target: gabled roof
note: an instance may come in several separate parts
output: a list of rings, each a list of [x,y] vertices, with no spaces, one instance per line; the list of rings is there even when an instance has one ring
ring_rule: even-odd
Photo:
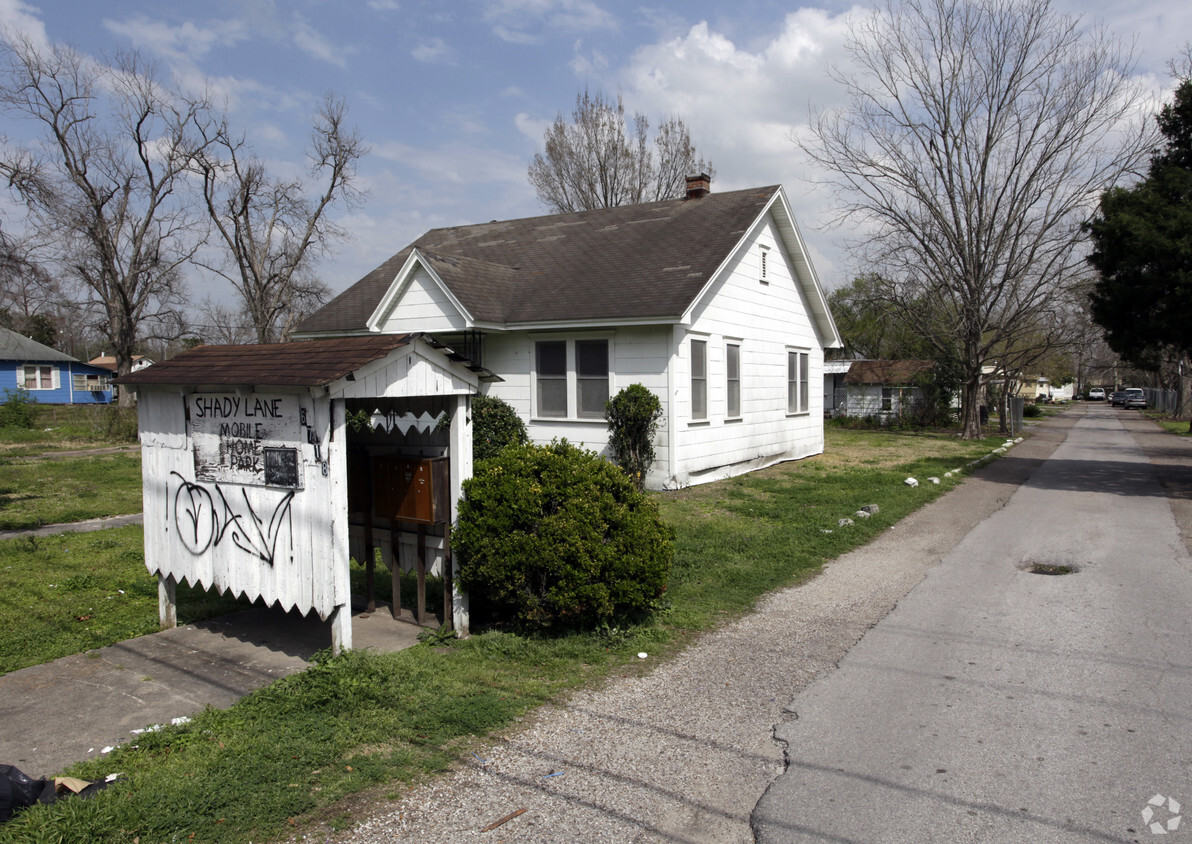
[[[230,345],[205,345],[183,352],[172,359],[117,378],[120,385],[185,385],[214,384],[232,386],[325,386],[387,356],[390,352],[421,339],[447,357],[484,377],[492,374],[469,363],[462,355],[422,334],[373,334],[369,335],[272,344]]]
[[[76,359],[60,351],[35,341],[7,328],[0,328],[0,360],[7,361],[22,361],[39,362],[62,361],[77,362]]]
[[[935,362],[928,360],[866,360],[853,362],[844,378],[845,384],[862,385],[910,385],[916,376],[932,372],[935,366]]]
[[[431,230],[403,249],[303,322],[295,333],[303,336],[358,333],[375,329],[416,263],[424,267],[473,326],[500,328],[575,322],[599,325],[619,322],[680,321],[764,213],[773,212],[813,311],[812,316],[831,345],[837,336],[822,293],[779,185],[706,195],[697,199],[682,199],[572,213]]]

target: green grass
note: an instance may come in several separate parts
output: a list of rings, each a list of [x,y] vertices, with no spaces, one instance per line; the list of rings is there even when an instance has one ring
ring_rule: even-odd
[[[651,624],[550,638],[487,631],[442,648],[423,645],[394,654],[346,653],[250,695],[226,711],[208,710],[189,724],[142,736],[108,755],[71,767],[70,774],[92,779],[117,771],[126,776],[94,799],[34,807],[0,828],[0,841],[167,841],[240,842],[276,838],[324,824],[340,827],[352,819],[351,796],[371,807],[402,790],[398,786],[441,772],[479,746],[479,740],[547,700],[610,674],[646,670],[632,655],[641,649],[660,659],[678,650],[689,637],[748,611],[769,590],[799,581],[819,570],[823,562],[862,543],[950,487],[923,482],[989,451],[1002,437],[966,443],[950,435],[831,430],[825,455],[658,497],[664,516],[676,529],[677,555],[667,595],[669,606]],[[842,529],[836,522],[866,504],[879,504],[880,514]],[[43,560],[58,581],[58,556]],[[922,483],[913,489],[902,484],[908,474]],[[378,590],[387,579],[378,569]]]
[[[82,449],[136,444],[137,438],[136,408],[122,408],[112,405],[36,405],[36,421],[32,428],[0,427],[0,456],[31,455],[59,449]]]
[[[0,541],[0,644],[0,674],[158,631],[157,580],[143,564],[143,531],[139,526],[76,534],[63,534],[47,538],[26,537]],[[246,602],[178,585],[178,618],[183,624],[249,606]]]
[[[139,453],[118,453],[58,460],[37,458],[0,459],[0,530],[36,528],[42,525],[142,512],[141,458]]]
[[[1183,436],[1190,436],[1190,430],[1189,420],[1180,420],[1174,419],[1165,413],[1161,411],[1151,409],[1141,411],[1142,414],[1156,423],[1165,430],[1171,433]]]

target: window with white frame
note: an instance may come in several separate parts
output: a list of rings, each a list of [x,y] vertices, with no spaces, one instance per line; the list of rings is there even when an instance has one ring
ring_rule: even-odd
[[[740,418],[741,412],[740,343],[728,342],[726,346],[726,417],[731,418]]]
[[[893,411],[893,388],[888,386],[883,386],[881,389],[881,411]]]
[[[797,350],[788,350],[788,376],[787,380],[788,406],[788,413],[806,413],[809,409],[809,353]]]
[[[608,341],[604,339],[575,340],[577,415],[581,418],[604,418],[605,406],[609,398],[609,368]]]
[[[609,340],[604,338],[567,340],[541,340],[535,342],[535,416],[546,418],[602,419],[610,388],[610,367]]]
[[[708,413],[707,386],[707,341],[691,339],[690,344],[691,372],[691,420],[696,421],[706,420]]]
[[[24,383],[24,389],[31,391],[40,390],[50,390],[55,389],[55,368],[51,365],[24,365],[23,369]]]
[[[75,372],[72,377],[74,391],[98,391],[110,389],[110,376],[92,373],[81,373]]]

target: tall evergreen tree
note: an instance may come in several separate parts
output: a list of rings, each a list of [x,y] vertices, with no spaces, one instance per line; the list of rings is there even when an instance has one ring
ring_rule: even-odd
[[[1102,195],[1097,215],[1086,227],[1094,245],[1088,261],[1100,272],[1090,296],[1093,319],[1105,329],[1109,347],[1139,368],[1156,370],[1166,361],[1178,362],[1182,372],[1187,372],[1192,343],[1192,78],[1181,78],[1172,102],[1164,106],[1156,118],[1164,143],[1153,153],[1147,177],[1132,187],[1111,189]],[[1181,383],[1181,413],[1187,408],[1188,378]]]

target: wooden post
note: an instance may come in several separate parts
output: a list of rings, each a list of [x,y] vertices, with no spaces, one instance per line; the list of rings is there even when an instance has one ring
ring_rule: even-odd
[[[369,613],[375,612],[375,563],[376,551],[374,547],[373,526],[373,481],[372,462],[371,457],[368,461],[368,482],[365,487],[365,511],[364,534],[366,577],[366,604],[365,611]]]
[[[419,523],[417,530],[417,601],[416,620],[419,625],[424,624],[426,612],[426,596],[425,592],[426,576],[426,528],[424,524]]]
[[[339,655],[343,650],[352,648],[351,614],[350,609],[346,609],[344,605],[337,605],[328,619],[331,625],[332,643],[332,655]]]
[[[391,614],[394,619],[400,618],[402,612],[401,601],[401,582],[402,568],[400,546],[400,523],[396,520],[391,520],[390,532],[392,561],[391,576],[392,591]]]
[[[159,611],[159,623],[161,629],[169,629],[177,626],[176,586],[176,581],[172,575],[168,576],[158,574]]]
[[[443,601],[443,620],[444,630],[454,630],[453,607],[453,597],[454,581],[452,569],[451,548],[450,542],[451,530],[451,523],[447,521],[444,525],[444,539],[442,569]]]

